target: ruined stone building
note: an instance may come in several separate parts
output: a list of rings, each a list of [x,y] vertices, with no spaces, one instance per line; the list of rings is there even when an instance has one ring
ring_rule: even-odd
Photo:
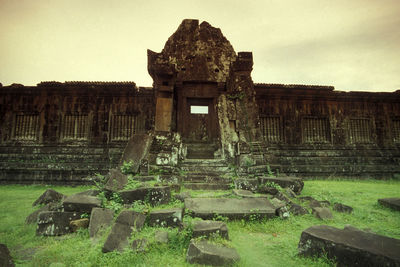
[[[400,172],[400,90],[392,93],[346,92],[335,91],[332,86],[267,84],[255,84],[252,80],[253,57],[251,52],[236,52],[220,30],[197,20],[184,20],[177,30],[167,41],[163,50],[159,53],[148,50],[148,71],[154,81],[152,88],[139,87],[133,82],[42,82],[35,86],[24,86],[16,84],[0,87],[0,178],[0,182],[25,183],[41,182],[52,183],[81,183],[89,174],[106,172],[117,165],[126,144],[133,135],[150,134],[153,140],[142,163],[150,169],[164,168],[172,174],[183,163],[189,159],[204,158],[213,159],[227,166],[236,166],[241,172],[260,173],[271,171],[304,177],[352,176],[367,177],[392,177]]]

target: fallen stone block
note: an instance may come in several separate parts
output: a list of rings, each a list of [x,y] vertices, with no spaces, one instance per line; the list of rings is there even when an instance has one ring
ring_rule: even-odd
[[[333,207],[334,210],[338,212],[347,213],[351,213],[353,212],[353,208],[349,206],[339,203],[335,203]]]
[[[126,185],[128,183],[128,179],[127,175],[123,174],[118,167],[113,169],[111,169],[107,175],[108,177],[108,179],[104,187],[105,190],[113,192],[116,192],[123,189]]]
[[[239,178],[234,181],[235,185],[235,188],[238,189],[253,191],[256,191],[258,187],[258,179],[241,179]]]
[[[277,184],[283,188],[289,188],[295,192],[296,194],[300,194],[304,186],[304,183],[301,178],[295,177],[260,177],[259,180],[259,184],[262,185],[272,183]]]
[[[174,195],[174,197],[178,200],[182,202],[185,202],[183,201],[187,198],[191,198],[191,193],[188,191],[184,191],[184,192],[177,194]]]
[[[148,240],[144,238],[142,239],[137,239],[133,241],[131,246],[133,251],[138,252],[136,253],[145,252],[148,245]]]
[[[312,209],[319,207],[322,207],[321,203],[319,201],[315,200],[311,200],[309,203],[309,207]]]
[[[313,213],[315,216],[316,217],[322,220],[334,219],[332,213],[329,208],[319,207],[315,207],[317,208],[313,208]]]
[[[227,266],[232,265],[239,261],[241,256],[237,253],[235,249],[217,245],[212,244],[205,241],[196,241],[192,240],[187,251],[187,256],[186,258],[189,263],[194,264],[199,264],[215,266]]]
[[[14,267],[15,265],[11,256],[9,250],[7,246],[3,244],[0,244],[0,266],[5,267]]]
[[[227,229],[226,223],[218,221],[206,220],[202,221],[198,221],[194,222],[192,232],[193,239],[194,238],[203,236],[208,237],[215,234],[220,236],[225,239],[229,240],[228,227]]]
[[[57,202],[51,202],[43,206],[26,217],[25,223],[28,224],[37,223],[38,217],[41,212],[48,211],[62,211],[62,207],[61,203]]]
[[[219,215],[227,217],[230,219],[248,219],[250,216],[260,218],[270,218],[275,216],[275,208],[267,198],[244,198],[240,199],[228,198],[189,198],[185,200],[185,209],[189,211],[193,216],[202,218],[203,219],[213,219],[214,217]]]
[[[105,229],[111,225],[114,217],[114,211],[109,209],[97,208],[93,208],[92,211],[90,219],[89,228],[89,234],[90,238],[94,238],[98,237],[101,232]]]
[[[294,215],[302,215],[309,214],[309,211],[305,208],[297,204],[293,203],[292,203],[290,208],[289,211],[290,212]]]
[[[323,201],[319,201],[320,205],[323,207],[329,207],[330,206],[330,202],[327,200],[321,200]]]
[[[383,199],[378,199],[378,202],[382,205],[394,210],[400,211],[400,198],[385,198]]]
[[[232,191],[234,195],[245,198],[253,197],[257,197],[252,191],[240,189],[233,189],[233,191]]]
[[[148,224],[151,226],[172,227],[180,227],[182,224],[183,213],[183,209],[181,208],[177,208],[173,209],[166,209],[158,210],[150,212],[149,216],[148,217]]]
[[[63,200],[64,211],[73,211],[91,214],[92,208],[100,207],[101,206],[101,202],[97,197],[79,194],[69,196]]]
[[[292,203],[292,202],[284,193],[280,192],[278,192],[274,197],[288,204]]]
[[[44,205],[53,202],[60,202],[63,198],[67,197],[66,196],[52,189],[47,189],[33,204],[32,206],[40,205]]]
[[[132,162],[131,172],[138,173],[141,162],[147,155],[153,140],[154,136],[151,134],[134,134],[128,142],[123,152],[119,166],[122,166],[124,162]]]
[[[290,188],[285,188],[285,191],[286,195],[290,197],[291,198],[296,198],[297,196],[295,192]]]
[[[38,224],[36,232],[37,235],[52,236],[57,236],[71,233],[70,222],[74,220],[80,219],[82,213],[76,212],[62,212],[50,211],[46,211],[40,213],[38,217]]]
[[[144,214],[129,210],[125,210],[120,213],[116,220],[106,241],[103,246],[102,251],[104,253],[110,252],[116,250],[122,252],[129,244],[129,239],[133,231],[133,230],[140,231],[143,227],[146,217]]]
[[[88,190],[74,194],[77,195],[81,195],[94,196],[94,197],[100,194],[101,191],[99,190],[92,189]]]
[[[301,201],[309,201],[316,200],[312,197],[310,196],[300,196],[302,197],[297,197],[297,199],[299,199]]]
[[[159,243],[168,243],[169,239],[169,235],[168,232],[164,231],[156,231],[155,234],[155,241]]]
[[[313,226],[303,231],[298,246],[299,254],[304,256],[315,257],[327,256],[328,258],[336,261],[338,266],[400,266],[400,240],[388,237],[366,232],[350,227],[344,228],[343,230],[329,226],[323,225]]]
[[[167,186],[163,187],[146,187],[128,190],[121,191],[119,192],[124,204],[130,204],[134,202],[139,200],[150,203],[153,206],[162,204],[166,204],[170,202],[171,194],[170,187]]]
[[[77,230],[82,228],[83,229],[88,228],[89,224],[89,219],[87,218],[81,218],[83,219],[73,220],[70,223],[70,227],[72,232],[76,232]]]
[[[260,185],[257,190],[258,193],[273,195],[275,195],[279,193],[278,189],[277,189],[274,187],[267,186],[263,185]]]
[[[274,198],[270,200],[272,205],[276,208],[274,209],[278,209],[286,206],[287,204],[287,203],[276,198]]]

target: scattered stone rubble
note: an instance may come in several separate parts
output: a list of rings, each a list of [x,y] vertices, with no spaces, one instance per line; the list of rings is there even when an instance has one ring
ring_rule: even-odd
[[[226,223],[214,220],[221,216],[231,219],[251,219],[272,218],[278,216],[284,219],[293,216],[307,215],[311,212],[318,218],[322,220],[333,220],[332,208],[335,212],[353,213],[353,208],[341,203],[332,204],[325,200],[319,201],[309,196],[299,196],[303,186],[299,179],[291,179],[293,183],[282,182],[279,178],[280,187],[285,186],[284,190],[274,186],[277,191],[266,194],[260,194],[259,185],[255,187],[249,186],[251,190],[233,189],[231,193],[218,198],[203,196],[194,197],[186,191],[176,193],[173,197],[184,202],[184,208],[154,209],[150,212],[138,212],[127,209],[123,210],[114,221],[114,211],[102,208],[100,200],[96,196],[100,192],[96,190],[90,190],[69,196],[62,195],[53,190],[48,190],[34,203],[41,203],[41,207],[27,217],[26,222],[31,223],[37,222],[37,235],[56,236],[68,234],[76,231],[80,228],[89,228],[89,236],[95,243],[103,235],[110,231],[102,248],[103,253],[114,251],[123,251],[128,248],[138,253],[144,253],[151,242],[145,238],[137,238],[130,242],[130,238],[136,232],[140,232],[145,224],[152,227],[175,227],[181,230],[190,226],[192,239],[187,251],[186,260],[191,263],[219,266],[231,265],[241,259],[235,249],[207,241],[207,239],[219,237],[229,240],[229,235]],[[350,226],[342,230],[327,226],[313,226],[303,231],[299,244],[299,253],[308,256],[321,256],[323,251],[328,252],[328,257],[336,259],[339,264],[346,265],[384,262],[388,266],[397,266],[400,260],[395,250],[399,251],[399,240],[361,231]],[[166,186],[158,186],[116,191],[120,194],[123,202],[128,209],[135,201],[146,202],[153,206],[169,203],[172,199],[170,187]],[[168,231],[156,231],[154,237],[155,243],[169,243]],[[200,220],[194,220],[192,225],[185,225],[183,221],[184,211],[193,217],[203,218]],[[264,184],[273,185],[272,182],[267,182],[263,180]],[[379,203],[386,201],[380,199]],[[260,191],[265,192],[265,187]],[[383,248],[378,248],[380,243]]]

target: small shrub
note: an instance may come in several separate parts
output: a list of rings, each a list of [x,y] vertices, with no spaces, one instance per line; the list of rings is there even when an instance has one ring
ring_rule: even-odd
[[[281,192],[282,190],[283,192],[283,188],[278,184],[274,182],[267,181],[264,185],[266,187],[271,187],[276,189]]]
[[[126,175],[132,174],[136,174],[135,173],[133,170],[133,162],[132,160],[128,162],[124,161],[121,167],[120,168],[122,173]]]

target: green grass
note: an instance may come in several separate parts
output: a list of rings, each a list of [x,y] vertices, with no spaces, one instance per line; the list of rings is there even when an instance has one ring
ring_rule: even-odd
[[[311,259],[297,256],[297,246],[302,231],[313,225],[325,224],[341,228],[349,224],[361,229],[366,229],[382,235],[400,239],[400,213],[377,205],[377,198],[400,196],[400,181],[388,181],[366,180],[359,181],[343,180],[314,180],[305,182],[305,187],[301,195],[308,195],[320,200],[328,200],[332,203],[337,202],[352,206],[354,210],[353,214],[342,214],[333,211],[334,220],[328,221],[322,221],[310,215],[291,217],[286,220],[277,219],[262,221],[229,221],[228,225],[230,240],[229,245],[237,250],[242,259],[236,266],[331,266],[332,263],[324,259]],[[39,237],[35,235],[36,225],[25,225],[24,221],[27,215],[34,211],[32,204],[48,187],[42,186],[0,186],[0,243],[5,243],[9,248],[17,266],[85,266],[190,266],[185,261],[186,248],[189,240],[185,233],[179,233],[177,229],[169,229],[170,239],[170,244],[161,244],[151,243],[146,253],[135,253],[128,250],[122,253],[115,252],[104,254],[100,251],[107,235],[105,234],[97,243],[93,244],[88,237],[88,231],[84,230],[77,233],[59,237]],[[89,189],[86,187],[51,187],[59,192],[68,195]],[[152,242],[156,228],[145,227],[142,231],[131,238],[146,237]],[[200,195],[206,192],[193,192],[192,195]],[[215,192],[216,197],[227,193]],[[181,204],[174,202],[171,206],[181,206]],[[29,259],[29,255],[34,253],[33,257]]]

